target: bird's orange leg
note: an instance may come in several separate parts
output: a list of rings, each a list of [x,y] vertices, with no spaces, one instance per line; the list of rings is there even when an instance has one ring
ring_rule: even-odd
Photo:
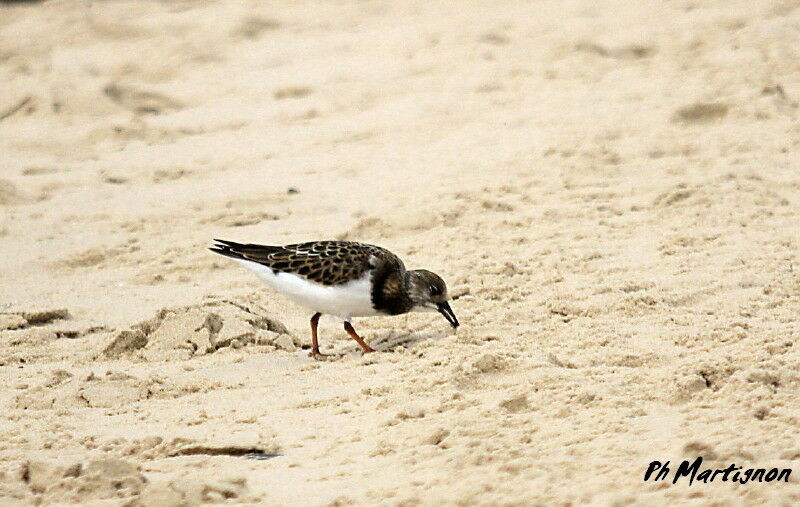
[[[321,316],[321,313],[315,313],[311,318],[311,329],[312,347],[311,351],[309,355],[315,359],[320,360],[324,360],[327,356],[321,353],[319,349],[317,329],[319,320]]]
[[[370,347],[356,332],[352,326],[349,322],[345,321],[344,324],[344,328],[347,332],[361,347],[364,353],[375,352],[375,350]]]

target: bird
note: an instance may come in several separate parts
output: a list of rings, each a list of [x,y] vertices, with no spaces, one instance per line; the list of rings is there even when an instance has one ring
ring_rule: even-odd
[[[435,273],[423,269],[407,270],[401,259],[385,248],[360,242],[328,240],[307,242],[281,246],[239,243],[214,238],[213,252],[233,259],[256,273],[263,282],[292,301],[314,312],[310,320],[312,341],[310,356],[318,360],[324,360],[329,356],[320,352],[317,329],[321,314],[332,315],[344,320],[344,331],[359,344],[364,354],[375,351],[357,333],[351,323],[352,318],[385,315],[398,315],[410,312],[439,312],[455,330],[460,324],[449,303],[450,299],[445,281]]]

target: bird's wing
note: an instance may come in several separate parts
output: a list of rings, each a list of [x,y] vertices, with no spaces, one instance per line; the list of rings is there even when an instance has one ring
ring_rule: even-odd
[[[215,240],[216,244],[212,251],[230,257],[255,262],[266,266],[276,272],[292,273],[323,285],[336,285],[360,278],[367,271],[373,269],[385,259],[397,258],[387,250],[377,246],[354,242],[342,241],[319,241],[281,246],[274,246],[250,244],[243,244],[222,240]]]

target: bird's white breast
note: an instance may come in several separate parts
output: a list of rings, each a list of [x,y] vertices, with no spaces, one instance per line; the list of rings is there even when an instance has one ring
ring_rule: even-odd
[[[354,317],[360,317],[380,315],[372,306],[371,295],[371,271],[367,271],[361,278],[343,284],[332,286],[326,286],[310,281],[303,277],[294,274],[281,272],[277,273],[268,267],[258,263],[244,260],[236,260],[241,264],[252,270],[268,285],[295,303],[320,313],[337,316],[345,320]]]

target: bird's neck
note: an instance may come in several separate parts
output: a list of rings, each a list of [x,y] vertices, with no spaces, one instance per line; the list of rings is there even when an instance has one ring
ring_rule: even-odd
[[[410,294],[411,287],[413,287],[413,275],[404,270],[393,269],[388,266],[380,266],[374,271],[372,280],[373,284],[371,297],[373,306],[378,311],[392,315],[396,315],[409,312],[413,308],[413,304]]]

